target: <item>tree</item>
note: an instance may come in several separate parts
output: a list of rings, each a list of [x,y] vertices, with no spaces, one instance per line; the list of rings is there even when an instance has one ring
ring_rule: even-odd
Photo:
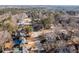
[[[51,24],[51,20],[47,18],[48,19],[45,19],[41,20],[41,22],[43,26],[45,29],[49,29]]]
[[[12,32],[17,30],[17,26],[16,26],[10,21],[5,24],[4,25],[6,29],[7,31],[8,29],[8,33],[9,31],[12,35]]]
[[[0,27],[3,31],[7,30],[8,32],[12,33],[12,32],[17,30],[17,26],[15,26],[13,22],[11,20],[11,16],[8,17],[8,18],[1,21],[0,23]]]

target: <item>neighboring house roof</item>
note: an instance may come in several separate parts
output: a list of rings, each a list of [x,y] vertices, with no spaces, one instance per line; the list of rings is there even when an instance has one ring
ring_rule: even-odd
[[[5,43],[4,47],[5,45],[5,48],[12,48],[12,43],[10,42],[6,43]]]

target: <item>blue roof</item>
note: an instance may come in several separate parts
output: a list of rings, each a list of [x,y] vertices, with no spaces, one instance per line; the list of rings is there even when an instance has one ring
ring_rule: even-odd
[[[23,41],[19,39],[15,39],[17,40],[14,40],[14,44],[21,44],[22,42]]]

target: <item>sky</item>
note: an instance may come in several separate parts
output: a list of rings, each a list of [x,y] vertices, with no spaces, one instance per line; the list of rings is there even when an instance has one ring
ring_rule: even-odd
[[[75,5],[73,4],[78,5],[79,5],[79,1],[77,0],[0,0],[0,5]]]

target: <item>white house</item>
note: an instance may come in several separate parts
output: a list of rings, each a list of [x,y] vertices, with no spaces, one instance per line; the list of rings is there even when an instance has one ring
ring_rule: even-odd
[[[17,24],[20,25],[31,25],[31,21],[33,21],[29,18],[26,18],[22,20]]]

